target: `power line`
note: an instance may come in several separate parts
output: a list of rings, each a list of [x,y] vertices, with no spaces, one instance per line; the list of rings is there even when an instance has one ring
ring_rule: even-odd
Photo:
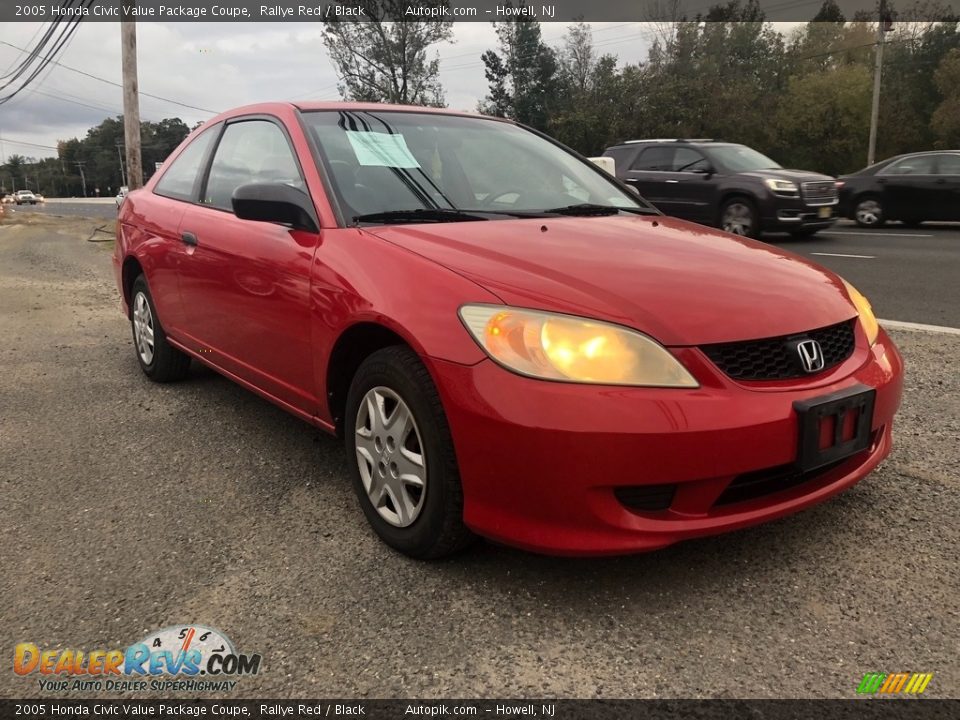
[[[211,114],[219,114],[219,110],[213,110],[192,105],[161,96],[156,95],[140,91],[140,95],[164,102],[170,103],[178,106]],[[64,64],[54,60],[52,63],[57,66],[90,78],[113,86],[123,88],[122,84],[117,82],[100,77],[87,72]],[[0,41],[0,44],[22,51],[27,51],[23,48],[6,41]]]
[[[29,86],[40,74],[44,72],[57,55],[64,49],[79,26],[82,14],[61,24],[61,19],[55,20],[33,50],[28,50],[21,48],[27,55],[13,71],[7,74],[7,79],[0,90],[5,90],[15,83],[19,83],[17,87],[4,96],[0,98],[0,105],[10,101]],[[81,0],[78,8],[86,10],[94,4],[97,0]],[[73,5],[74,0],[69,0],[64,6],[68,8]],[[40,54],[46,49],[43,57],[36,62]],[[55,32],[59,26],[59,34],[55,36]],[[48,47],[52,40],[53,46]]]

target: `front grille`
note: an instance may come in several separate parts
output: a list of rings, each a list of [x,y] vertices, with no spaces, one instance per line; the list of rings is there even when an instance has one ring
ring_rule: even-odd
[[[808,205],[826,205],[836,202],[838,195],[835,181],[816,181],[802,183],[801,186],[803,197]]]
[[[720,370],[733,379],[750,381],[781,380],[805,377],[809,375],[801,365],[800,355],[796,350],[796,341],[810,339],[819,342],[825,364],[821,372],[839,364],[851,356],[855,346],[854,321],[850,320],[839,324],[801,334],[743,342],[702,346],[701,350],[715,363]]]
[[[850,459],[844,458],[829,465],[804,472],[799,471],[795,465],[785,465],[739,475],[730,483],[713,505],[717,506],[726,505],[758,498],[792,488],[820,477]]]
[[[614,493],[619,502],[631,510],[648,511],[658,511],[668,509],[672,503],[676,487],[676,484],[661,484],[659,485],[646,485],[621,487],[615,488]]]

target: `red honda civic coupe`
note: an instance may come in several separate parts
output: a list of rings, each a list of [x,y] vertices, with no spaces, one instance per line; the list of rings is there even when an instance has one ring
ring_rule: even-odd
[[[901,398],[903,362],[863,296],[833,273],[799,257],[757,242],[663,216],[616,179],[548,137],[509,121],[441,110],[368,104],[278,104],[248,106],[222,114],[192,133],[142,190],[131,192],[120,208],[114,264],[124,312],[131,321],[137,359],[146,376],[160,383],[183,378],[194,358],[317,427],[344,438],[355,491],[369,524],[389,546],[417,558],[435,558],[459,550],[477,535],[537,552],[577,555],[644,551],[777,518],[822,501],[863,479],[890,451],[893,419]]]

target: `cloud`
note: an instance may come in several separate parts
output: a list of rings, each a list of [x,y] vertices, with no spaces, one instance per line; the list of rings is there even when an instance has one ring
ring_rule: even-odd
[[[338,100],[337,77],[322,41],[322,29],[317,23],[177,23],[138,23],[138,67],[141,92],[169,99],[165,101],[141,95],[141,116],[146,121],[178,116],[191,126],[212,116],[204,110],[218,111],[256,102],[292,99]],[[122,112],[122,89],[61,67],[52,67],[33,93],[26,92],[0,108],[0,132],[7,140],[4,147],[6,154],[30,148],[39,157],[42,149],[13,145],[14,140],[52,146],[60,139],[84,136],[88,128]],[[490,23],[462,23],[454,26],[454,42],[438,45],[432,50],[441,56],[441,76],[450,108],[473,111],[487,90],[480,54],[496,45],[496,35]],[[120,84],[120,23],[82,22],[67,50],[58,59],[62,64]],[[599,51],[619,52],[624,60],[635,62],[646,49],[637,23],[594,24]],[[7,23],[0,27],[0,39],[22,47],[31,46],[38,24]],[[557,44],[567,30],[566,23],[544,24],[544,39]],[[0,71],[17,60],[20,52],[0,44]]]

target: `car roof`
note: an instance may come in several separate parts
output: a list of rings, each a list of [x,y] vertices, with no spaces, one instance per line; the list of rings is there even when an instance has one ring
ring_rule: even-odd
[[[630,148],[645,144],[670,143],[704,146],[723,146],[736,145],[736,143],[703,138],[704,139],[664,138],[659,138],[655,139],[640,139],[624,141],[611,146],[607,149],[622,148]]]
[[[210,120],[207,125],[218,121],[244,115],[265,114],[276,114],[296,110],[303,112],[320,111],[380,111],[433,114],[481,118],[515,124],[512,120],[480,114],[475,112],[451,110],[447,108],[440,108],[411,105],[345,101],[298,101],[294,102],[269,102],[240,106],[223,112]]]

